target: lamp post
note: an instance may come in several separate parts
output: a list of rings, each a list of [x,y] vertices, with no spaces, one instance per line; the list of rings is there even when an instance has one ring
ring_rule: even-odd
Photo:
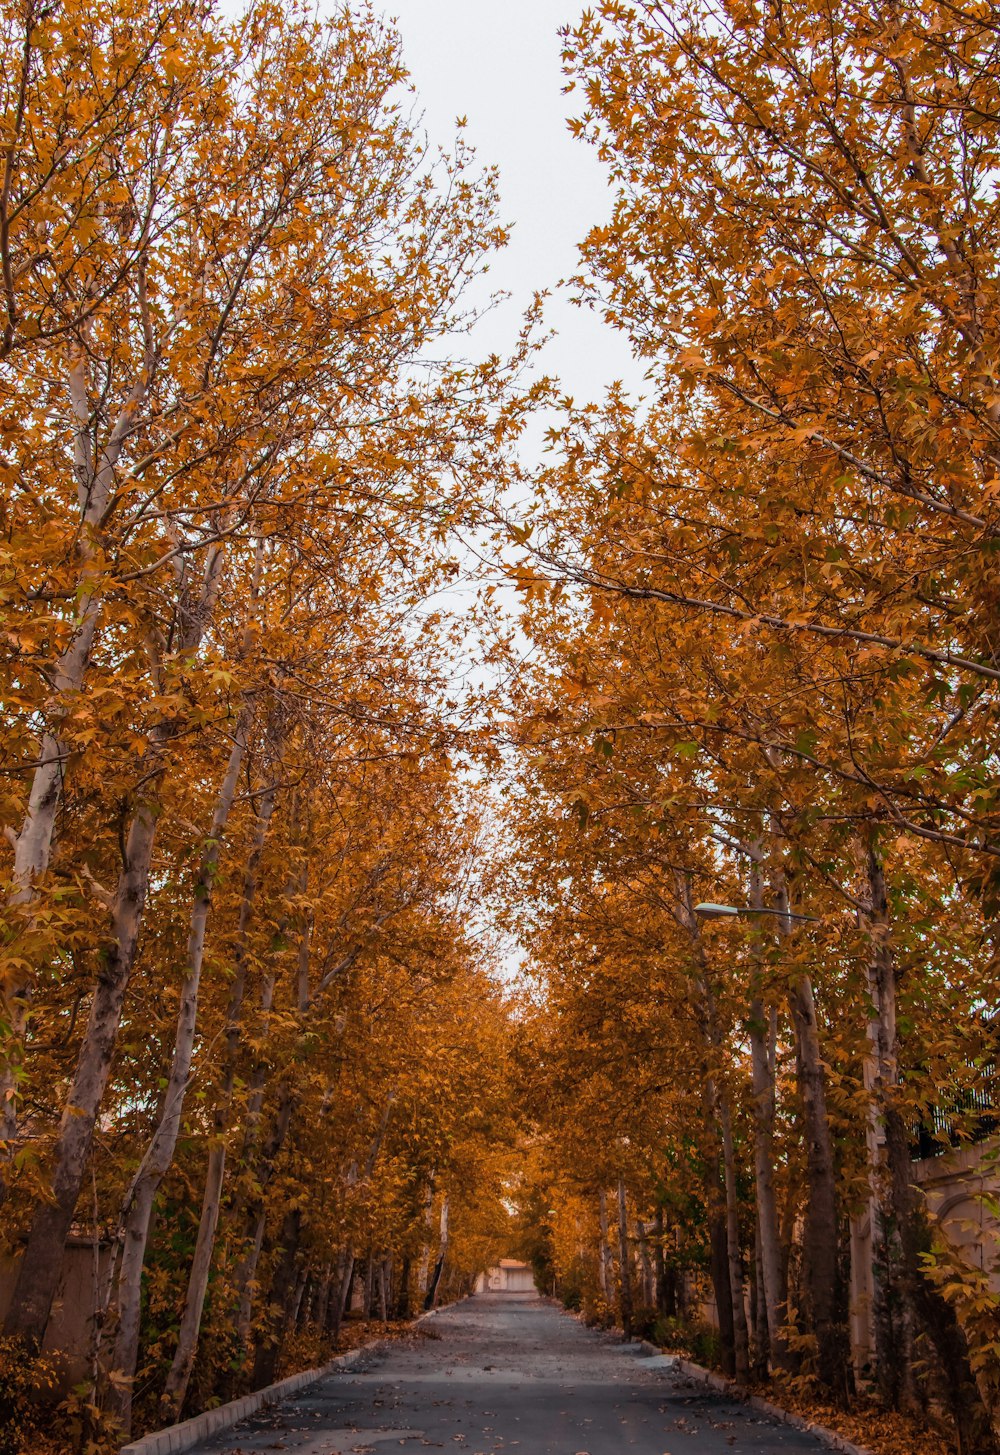
[[[771,915],[786,919],[808,922],[820,922],[817,917],[795,913],[787,910],[768,907],[735,906],[708,902],[703,902],[693,906],[695,914],[703,918],[725,918],[743,915]]]

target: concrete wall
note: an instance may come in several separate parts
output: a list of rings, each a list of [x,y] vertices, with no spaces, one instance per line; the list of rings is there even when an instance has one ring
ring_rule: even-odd
[[[993,1199],[1000,1197],[1000,1137],[995,1136],[983,1142],[959,1147],[939,1157],[914,1163],[915,1179],[924,1192],[930,1210],[941,1220],[950,1241],[960,1249],[970,1266],[989,1272],[992,1290],[1000,1293],[1000,1273],[996,1267],[1000,1255],[1000,1221],[985,1204],[983,1196]]]
[[[1000,1198],[1000,1137],[993,1137],[983,1142],[961,1146],[936,1157],[913,1162],[913,1181],[924,1192],[929,1210],[941,1220],[942,1228],[951,1243],[959,1249],[970,1266],[990,1272],[991,1287],[1000,1293],[1000,1222],[983,1200],[983,1194]],[[851,1327],[852,1361],[858,1374],[871,1357],[873,1345],[872,1312],[873,1286],[871,1225],[867,1212],[851,1221]]]
[[[93,1309],[95,1301],[95,1279],[100,1282],[107,1268],[108,1249],[83,1239],[76,1239],[67,1245],[62,1276],[43,1345],[43,1352],[53,1355],[57,1391],[64,1395],[87,1377],[93,1331]],[[0,1321],[6,1314],[15,1284],[18,1259],[8,1256],[0,1259]]]

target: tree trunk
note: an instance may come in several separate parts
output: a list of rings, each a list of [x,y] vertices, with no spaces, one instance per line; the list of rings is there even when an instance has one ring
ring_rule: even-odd
[[[252,1318],[253,1286],[263,1242],[263,1224],[265,1217],[264,1195],[274,1173],[276,1160],[286,1140],[293,1110],[292,1088],[285,1081],[279,1090],[278,1103],[270,1131],[262,1151],[256,1179],[259,1191],[249,1211],[249,1220],[244,1239],[246,1251],[234,1275],[234,1283],[240,1297],[237,1318],[237,1346],[245,1352],[249,1347]]]
[[[217,1140],[210,1148],[201,1216],[175,1354],[166,1378],[160,1405],[160,1414],[166,1423],[174,1423],[180,1416],[196,1357],[201,1320],[213,1257],[216,1230],[220,1211],[225,1165],[225,1143]]]
[[[210,908],[212,884],[243,761],[252,712],[247,705],[240,712],[225,775],[213,816],[208,842],[202,858],[191,914],[185,979],[182,991],[168,1084],[157,1128],[131,1191],[131,1206],[124,1207],[125,1239],[117,1293],[118,1327],[112,1365],[117,1377],[111,1382],[111,1402],[125,1435],[131,1430],[131,1384],[135,1373],[139,1340],[141,1283],[154,1198],[172,1162],[179,1132],[195,1044],[198,996]],[[263,799],[251,859],[254,864],[259,857],[274,801],[273,790]]]
[[[609,1243],[609,1223],[606,1190],[602,1187],[599,1191],[599,1216],[600,1236],[598,1269],[601,1292],[606,1304],[611,1305],[611,1281],[609,1265],[610,1260]]]
[[[724,1373],[731,1377],[735,1376],[735,1335],[733,1319],[733,1297],[729,1269],[729,1246],[724,1195],[720,1184],[717,1162],[710,1161],[706,1168],[705,1181],[709,1234],[710,1273],[716,1305],[720,1337],[720,1355]]]
[[[648,1237],[645,1224],[640,1218],[636,1223],[641,1280],[642,1303],[648,1310],[655,1305],[656,1289],[649,1249]]]
[[[918,1400],[911,1368],[893,1368],[894,1362],[912,1353],[917,1323],[934,1349],[939,1396],[949,1408],[959,1434],[959,1446],[973,1447],[975,1426],[988,1416],[996,1432],[998,1421],[990,1389],[979,1389],[970,1365],[968,1345],[954,1309],[924,1275],[921,1258],[931,1247],[930,1227],[913,1183],[908,1131],[896,1100],[899,1079],[896,1016],[896,965],[884,873],[873,831],[869,836],[867,857],[871,951],[868,978],[873,1010],[869,1025],[869,1063],[865,1082],[870,1082],[869,1147],[871,1158],[872,1214],[872,1248],[881,1252],[882,1267],[875,1266],[876,1374],[883,1397],[914,1408]]]
[[[356,1267],[356,1262],[352,1248],[348,1245],[344,1254],[344,1264],[342,1272],[342,1278],[338,1288],[335,1309],[336,1318],[333,1333],[335,1339],[339,1338],[339,1333],[343,1319],[348,1311]]]
[[[411,1259],[408,1254],[404,1254],[402,1258],[399,1279],[398,1294],[395,1307],[395,1316],[399,1321],[408,1320],[411,1316],[410,1292]]]
[[[228,1126],[232,1102],[243,998],[245,991],[246,932],[253,895],[258,855],[252,855],[242,897],[236,959],[237,971],[228,1011],[226,1072],[216,1113],[216,1143],[204,1194],[198,1241],[208,1247],[207,1259],[195,1259],[189,1279],[182,1330],[166,1390],[177,1409],[181,1408],[193,1365],[217,1225],[225,1162],[224,1132]],[[256,1179],[258,1192],[249,1209],[243,1256],[233,1277],[239,1295],[236,1322],[238,1346],[245,1352],[249,1345],[252,1320],[254,1281],[263,1245],[266,1217],[263,1198],[288,1131],[294,1106],[294,1091],[287,1078],[280,1086],[275,1117],[261,1153]],[[254,1067],[247,1107],[241,1156],[245,1168],[249,1165],[257,1139],[257,1129],[266,1086],[266,1066],[262,1060]],[[309,923],[300,940],[296,985],[299,1011],[304,1013],[309,1007]],[[343,1311],[340,1282],[333,1293],[333,1337],[337,1338]],[[274,974],[265,977],[262,993],[262,1009],[269,1012],[273,1000]],[[262,803],[260,813],[264,830],[273,805],[273,787]],[[286,900],[305,882],[304,871],[286,888]],[[238,1224],[244,1215],[244,1204],[239,1200],[232,1219]],[[263,836],[258,834],[254,847],[263,846]],[[258,1347],[257,1361],[267,1358]],[[329,1286],[323,1303],[331,1302]]]
[[[744,1276],[739,1227],[739,1211],[735,1156],[731,1109],[725,1092],[719,1092],[710,1077],[710,1097],[714,1104],[721,1133],[724,1182],[729,1277],[733,1308],[734,1354],[734,1374],[738,1382],[745,1383],[749,1380],[749,1340],[744,1295]]]
[[[24,821],[15,842],[12,887],[8,900],[9,911],[22,912],[36,899],[35,882],[48,868],[61,794],[64,766],[70,748],[53,732],[42,733],[38,764],[33,775]],[[0,1065],[0,1153],[11,1155],[17,1134],[17,1081],[27,1021],[31,981],[21,970],[4,975],[2,1002],[9,1027],[8,1048]],[[98,613],[92,597],[82,603],[82,618],[70,646],[56,665],[55,677],[56,691],[67,698],[79,690],[91,651]],[[5,1180],[0,1176],[0,1198],[6,1190]]]
[[[782,1280],[779,1223],[774,1181],[775,1067],[777,1031],[776,1013],[765,1006],[761,986],[760,952],[756,949],[749,1026],[751,1048],[755,1186],[760,1279],[764,1308],[757,1339],[766,1331],[766,1338],[761,1346],[763,1361],[783,1370],[791,1366],[784,1332],[787,1322],[786,1295]],[[751,906],[758,909],[764,907],[763,879],[755,859],[751,864],[750,889]]]
[[[432,1171],[427,1184],[424,1206],[424,1224],[426,1229],[427,1239],[422,1245],[418,1272],[417,1287],[418,1293],[422,1299],[426,1294],[429,1282],[430,1264],[430,1241],[435,1185],[435,1173]]]
[[[754,1133],[754,1167],[760,1274],[767,1338],[762,1348],[765,1361],[779,1368],[789,1368],[790,1362],[784,1333],[787,1323],[786,1296],[783,1284],[778,1211],[774,1180],[774,1129],[775,1107],[774,1068],[775,1044],[774,1021],[760,998],[754,998],[750,1007],[750,1028]]]
[[[623,1178],[618,1179],[618,1222],[620,1269],[620,1310],[623,1335],[626,1341],[630,1341],[632,1337],[633,1321],[633,1309],[631,1263],[628,1228],[626,1184]]]
[[[875,1370],[879,1393],[888,1406],[896,1409],[903,1403],[912,1404],[915,1394],[912,1371],[914,1330],[912,1299],[907,1289],[901,1234],[911,1200],[910,1193],[896,1186],[887,1151],[888,1115],[898,1075],[894,957],[891,949],[888,903],[884,875],[872,834],[867,849],[870,951],[868,966],[869,1015],[867,1029],[868,1052],[865,1058],[864,1078],[869,1097],[867,1129],[870,1194],[869,1202],[874,1295],[873,1318]]]
[[[222,1081],[214,1116],[214,1141],[210,1148],[195,1254],[189,1274],[178,1344],[165,1386],[163,1401],[179,1411],[183,1404],[194,1362],[213,1257],[223,1191],[227,1154],[226,1138],[229,1127],[234,1093],[240,1028],[246,985],[247,936],[256,890],[258,868],[275,802],[276,785],[272,784],[261,798],[254,835],[244,877],[238,923],[235,962],[236,972],[227,1010],[226,1049]],[[248,1238],[249,1269],[242,1265],[246,1288],[251,1284],[262,1244],[263,1224],[258,1216]],[[271,1007],[275,978],[265,977],[261,1003],[266,1013]],[[284,1089],[279,1096],[279,1112],[285,1107],[290,1119],[291,1099]],[[279,1114],[280,1145],[287,1131],[287,1121]],[[238,1327],[244,1327],[240,1317]]]
[[[35,900],[37,880],[49,866],[69,744],[60,736],[60,728],[85,683],[103,600],[90,589],[97,558],[102,552],[100,532],[115,482],[115,469],[129,431],[147,390],[148,380],[138,378],[102,446],[97,441],[88,386],[86,353],[81,348],[69,367],[67,384],[74,421],[73,462],[77,483],[79,522],[77,533],[79,564],[77,575],[78,616],[68,644],[54,664],[51,674],[50,726],[42,733],[23,822],[14,842],[13,872],[7,907],[22,912]],[[0,1153],[10,1154],[17,1134],[16,1085],[26,1023],[29,979],[18,969],[4,978],[2,1007],[9,1026],[6,1049],[0,1065]],[[29,1343],[35,1342],[34,1323],[25,1301],[16,1319]],[[30,1301],[44,1306],[45,1290],[39,1290]],[[0,1202],[7,1187],[0,1175]]]
[[[119,882],[112,913],[112,940],[94,993],[87,1027],[56,1138],[51,1200],[40,1202],[34,1215],[3,1330],[36,1352],[41,1345],[62,1271],[65,1246],[83,1182],[97,1116],[109,1074],[127,984],[135,956],[148,882],[155,834],[156,814],[153,804],[143,804],[133,818],[126,843],[125,866]]]
[[[333,1265],[327,1264],[318,1288],[314,1306],[310,1316],[321,1334],[326,1331],[331,1291],[333,1284]]]
[[[726,1232],[726,1250],[731,1306],[733,1375],[742,1383],[749,1379],[749,1342],[744,1299],[735,1152],[730,1102],[724,1087],[720,1087],[712,1068],[720,1061],[724,1047],[700,924],[693,909],[691,876],[676,870],[677,918],[689,935],[697,968],[692,978],[692,990],[697,999],[697,1009],[705,1056],[704,1086],[711,1123],[710,1142],[716,1169],[718,1165],[718,1142],[715,1128],[721,1136],[723,1179],[722,1221]],[[717,1187],[717,1171],[710,1184]]]
[[[449,1195],[446,1191],[443,1197],[440,1220],[440,1235],[438,1256],[424,1304],[425,1311],[430,1311],[435,1306],[448,1248],[449,1236]]]
[[[754,1221],[754,1247],[753,1276],[751,1284],[751,1325],[753,1332],[753,1351],[752,1368],[755,1381],[766,1380],[769,1370],[768,1360],[769,1334],[762,1267],[762,1249],[760,1223],[758,1215]]]
[[[678,1312],[677,1301],[676,1271],[672,1263],[667,1262],[665,1245],[666,1233],[663,1207],[658,1205],[655,1216],[655,1234],[654,1255],[656,1286],[656,1307],[658,1312],[666,1318],[675,1318]]]
[[[290,1306],[285,1315],[283,1324],[284,1332],[298,1330],[306,1289],[309,1281],[309,1268],[304,1264],[299,1270]]]
[[[837,1260],[838,1233],[835,1171],[825,1091],[825,1073],[821,1057],[812,987],[809,977],[802,975],[794,984],[791,994],[792,1019],[796,1031],[800,1097],[802,1102],[807,1153],[807,1199],[804,1242],[804,1267],[809,1319],[817,1341],[817,1372],[822,1383],[842,1397],[846,1394],[847,1361],[842,1333],[836,1324]]]
[[[96,982],[86,1031],[79,1051],[74,1078],[59,1125],[53,1156],[52,1199],[41,1202],[35,1212],[3,1331],[21,1340],[30,1351],[40,1348],[62,1272],[65,1245],[82,1186],[98,1113],[110,1070],[126,992],[136,956],[152,864],[161,783],[168,766],[167,751],[175,729],[171,721],[160,721],[149,731],[148,767],[143,779],[144,795],[133,816],[126,840],[123,863],[111,909],[110,944]],[[209,551],[198,601],[186,609],[176,643],[179,654],[197,650],[211,617],[218,592],[222,557],[221,547],[213,546]]]
[[[294,1208],[286,1212],[281,1228],[281,1249],[269,1296],[269,1312],[258,1341],[253,1370],[253,1389],[259,1389],[273,1383],[281,1350],[285,1328],[297,1285],[297,1265],[302,1217],[300,1209]]]
[[[379,1316],[380,1321],[384,1323],[388,1321],[388,1296],[386,1259],[379,1259],[377,1271],[377,1293]]]

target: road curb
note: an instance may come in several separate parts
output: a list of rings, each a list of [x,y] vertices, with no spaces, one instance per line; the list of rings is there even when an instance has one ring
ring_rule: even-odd
[[[676,1370],[688,1377],[708,1384],[711,1388],[777,1422],[810,1434],[840,1455],[875,1455],[870,1449],[852,1443],[836,1432],[750,1393],[736,1382],[657,1345],[646,1339],[634,1341],[640,1358],[665,1355],[671,1359]],[[587,1326],[581,1313],[563,1308],[562,1312]],[[551,1299],[552,1303],[559,1307],[557,1300]]]
[[[846,1455],[874,1455],[868,1448],[856,1445],[837,1433],[804,1417],[784,1409],[757,1395],[748,1394],[743,1387],[715,1372],[707,1369],[680,1356],[676,1356],[676,1366],[679,1372],[704,1383],[733,1399],[747,1405],[758,1413],[785,1425],[811,1434],[829,1448]],[[648,1341],[643,1341],[644,1349]]]
[[[338,1356],[323,1366],[295,1374],[238,1399],[204,1412],[190,1419],[158,1431],[151,1432],[120,1448],[119,1455],[181,1455],[205,1439],[237,1424],[264,1408],[278,1404],[300,1390],[328,1376],[357,1363],[363,1355],[380,1352],[387,1347],[389,1340],[375,1340]],[[435,1308],[410,1321],[412,1328],[436,1316],[443,1309]],[[454,1303],[442,1307],[452,1308]]]
[[[151,1432],[120,1448],[119,1455],[177,1455],[190,1449],[201,1441],[246,1419],[263,1408],[279,1403],[293,1394],[328,1375],[356,1364],[363,1354],[377,1351],[385,1341],[374,1341],[337,1357],[324,1366],[295,1374],[238,1399],[204,1412],[190,1419],[158,1431]]]

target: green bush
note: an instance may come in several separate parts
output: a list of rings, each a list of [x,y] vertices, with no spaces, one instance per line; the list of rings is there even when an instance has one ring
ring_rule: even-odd
[[[697,1363],[716,1368],[720,1367],[721,1347],[719,1331],[713,1326],[702,1321],[686,1321],[657,1314],[655,1310],[643,1308],[637,1311],[634,1326],[637,1336],[647,1338],[661,1348],[687,1356]]]
[[[663,1321],[654,1306],[640,1305],[634,1310],[632,1322],[633,1337],[639,1339],[645,1339],[655,1343],[661,1342],[657,1336],[659,1326]]]
[[[583,1301],[582,1288],[578,1285],[560,1288],[560,1296],[563,1307],[570,1311],[580,1312]]]

